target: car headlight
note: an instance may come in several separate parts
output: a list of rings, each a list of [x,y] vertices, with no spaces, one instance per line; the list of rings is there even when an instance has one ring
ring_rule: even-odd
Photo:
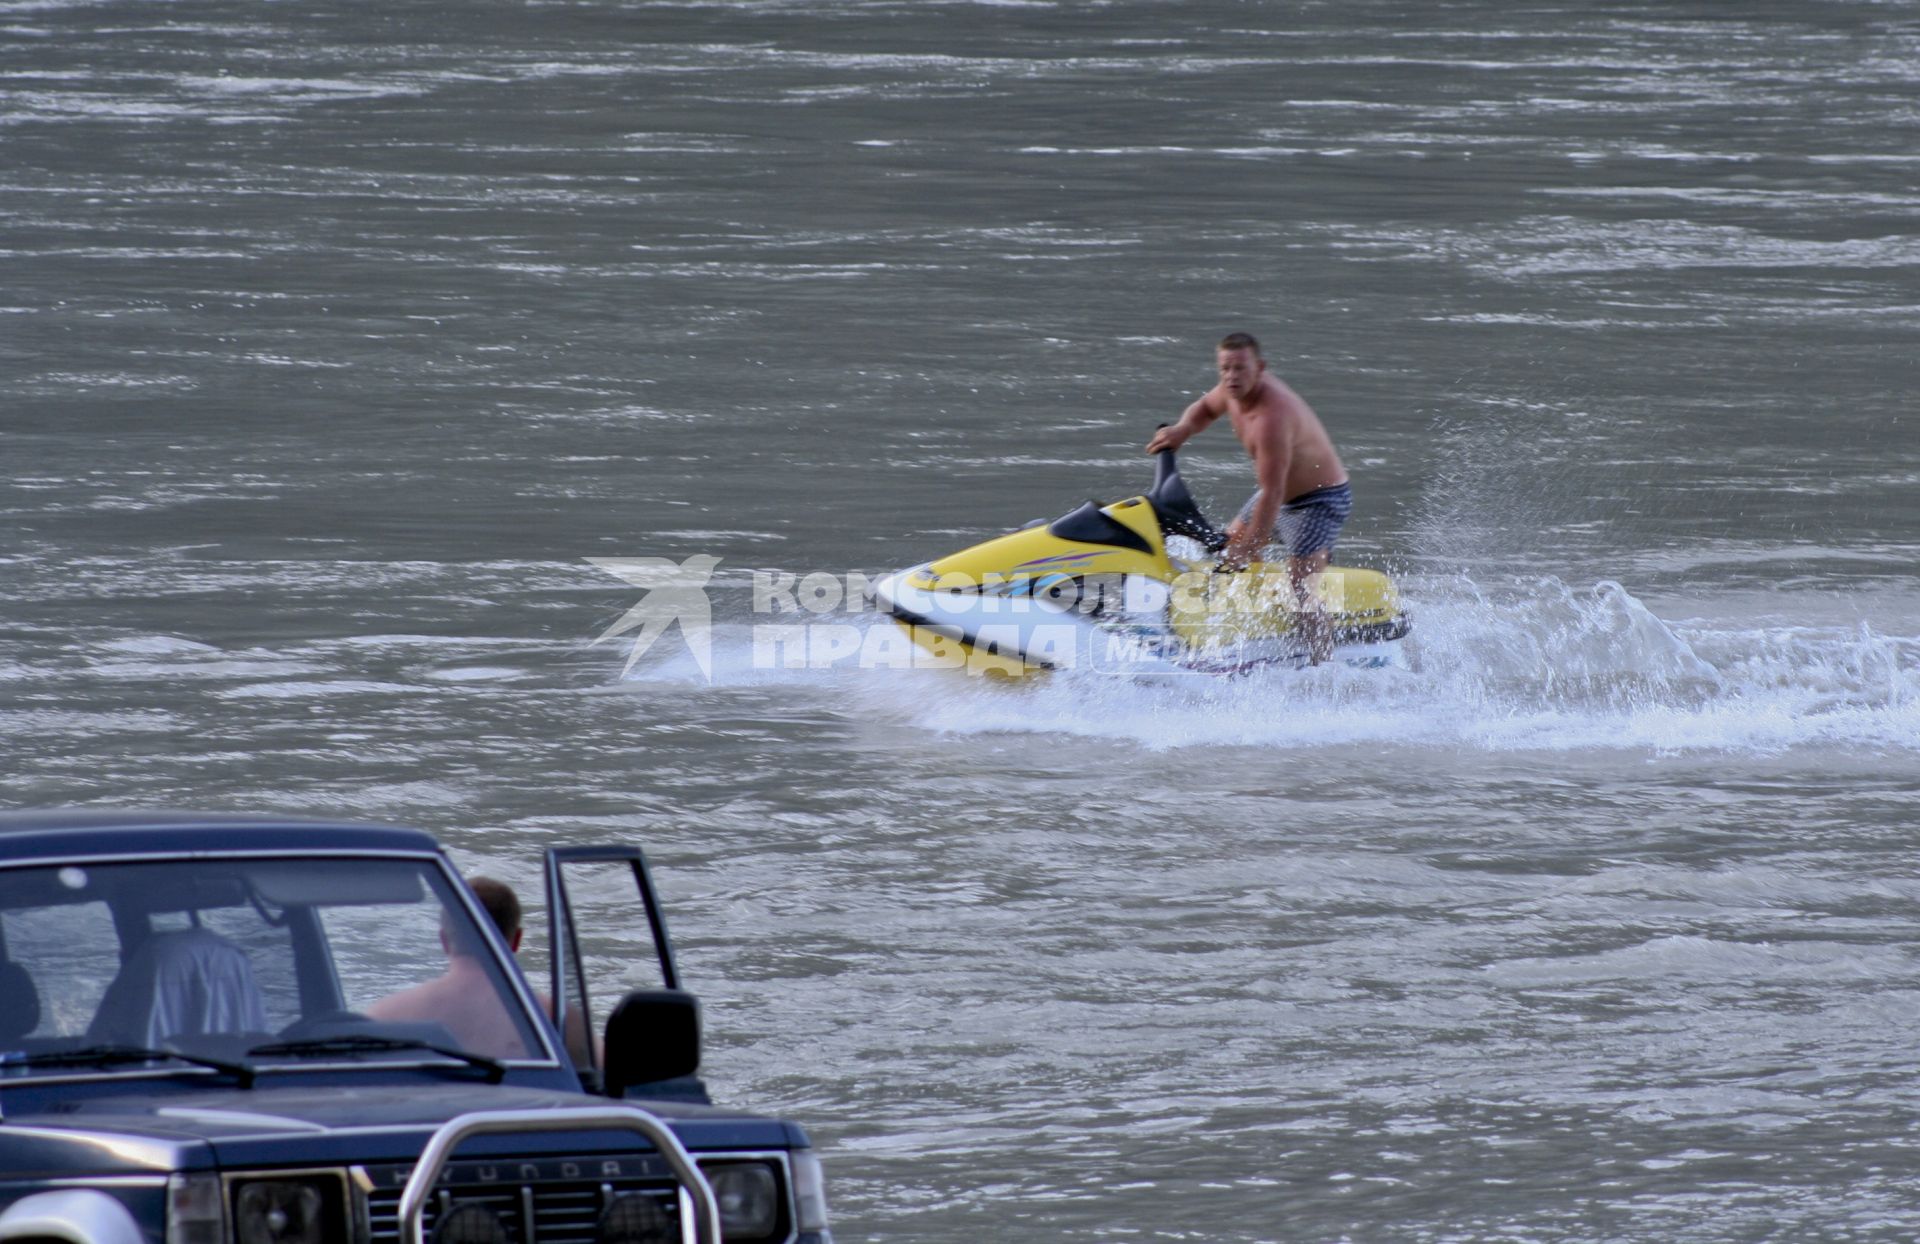
[[[264,1177],[235,1181],[232,1193],[233,1227],[238,1244],[329,1244],[349,1237],[343,1178],[335,1172],[285,1178]]]
[[[781,1234],[782,1205],[779,1179],[772,1164],[757,1162],[735,1162],[702,1167],[718,1203],[725,1240],[745,1242],[772,1239]]]

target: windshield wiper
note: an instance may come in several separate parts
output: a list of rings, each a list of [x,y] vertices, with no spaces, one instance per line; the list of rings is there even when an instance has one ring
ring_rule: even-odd
[[[257,1069],[245,1064],[226,1061],[178,1051],[119,1044],[103,1044],[64,1051],[52,1051],[12,1056],[0,1061],[0,1068],[82,1066],[105,1066],[120,1063],[175,1060],[218,1071],[233,1077],[241,1089],[252,1088]]]
[[[457,1060],[485,1072],[489,1083],[501,1083],[507,1070],[502,1062],[473,1052],[414,1039],[364,1035],[339,1036],[294,1040],[253,1047],[248,1052],[249,1057],[260,1057],[371,1053],[402,1051],[424,1051]]]

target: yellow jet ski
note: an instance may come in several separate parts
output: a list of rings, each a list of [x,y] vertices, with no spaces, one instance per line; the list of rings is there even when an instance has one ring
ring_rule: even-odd
[[[1174,451],[1157,454],[1154,483],[1147,493],[1104,505],[1092,499],[1050,523],[1040,522],[936,560],[896,572],[875,584],[875,600],[933,659],[925,664],[962,666],[971,672],[1018,677],[1053,668],[1091,668],[1125,675],[1221,674],[1273,665],[1304,666],[1310,657],[1295,621],[1302,608],[1315,608],[1327,616],[1334,643],[1332,662],[1366,668],[1406,664],[1400,645],[1410,628],[1391,578],[1375,570],[1331,566],[1306,587],[1313,600],[1296,599],[1284,563],[1255,563],[1241,572],[1220,572],[1205,555],[1224,548],[1227,537],[1205,518],[1179,474]],[[1169,538],[1181,538],[1198,556],[1191,562],[1169,550]]]

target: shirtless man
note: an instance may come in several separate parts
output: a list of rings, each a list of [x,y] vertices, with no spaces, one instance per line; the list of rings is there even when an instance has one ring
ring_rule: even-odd
[[[377,1000],[363,1009],[369,1019],[397,1021],[433,1021],[442,1024],[463,1048],[494,1058],[523,1058],[529,1054],[504,1008],[497,988],[476,954],[478,948],[470,946],[442,926],[441,940],[448,959],[445,973],[421,984]],[[521,910],[516,894],[503,883],[476,875],[468,883],[512,950],[518,951],[521,934]]]
[[[1228,528],[1229,541],[1219,563],[1223,570],[1244,569],[1277,534],[1286,546],[1288,571],[1296,600],[1307,602],[1300,620],[1312,663],[1319,664],[1332,656],[1332,633],[1315,594],[1308,590],[1312,578],[1326,568],[1339,530],[1352,508],[1348,477],[1323,425],[1310,407],[1284,383],[1268,373],[1257,341],[1246,333],[1225,336],[1215,351],[1220,383],[1185,410],[1178,422],[1160,429],[1147,446],[1149,454],[1177,448],[1225,413],[1253,461],[1258,488]]]
[[[496,1058],[526,1057],[528,1052],[501,1006],[498,994],[470,946],[457,945],[443,927],[442,940],[449,964],[441,976],[378,1000],[364,1009],[367,1017],[379,1020],[434,1021],[443,1024],[464,1048]],[[512,952],[518,954],[524,934],[522,906],[515,891],[504,882],[476,874],[466,881]],[[603,1066],[604,1055],[603,1039],[596,1033],[589,1044],[584,1012],[578,1007],[569,1008],[565,1035],[568,1051],[578,1067]],[[551,1019],[555,1005],[545,992],[534,989],[535,1000]]]

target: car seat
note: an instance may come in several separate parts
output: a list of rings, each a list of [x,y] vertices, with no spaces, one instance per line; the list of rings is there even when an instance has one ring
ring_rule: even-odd
[[[34,980],[24,967],[14,961],[0,959],[0,1042],[12,1042],[33,1032],[40,1025],[41,1005]]]
[[[200,926],[150,935],[127,961],[108,988],[87,1034],[96,1041],[154,1047],[174,1037],[266,1030],[265,1007],[247,953],[227,939]]]

